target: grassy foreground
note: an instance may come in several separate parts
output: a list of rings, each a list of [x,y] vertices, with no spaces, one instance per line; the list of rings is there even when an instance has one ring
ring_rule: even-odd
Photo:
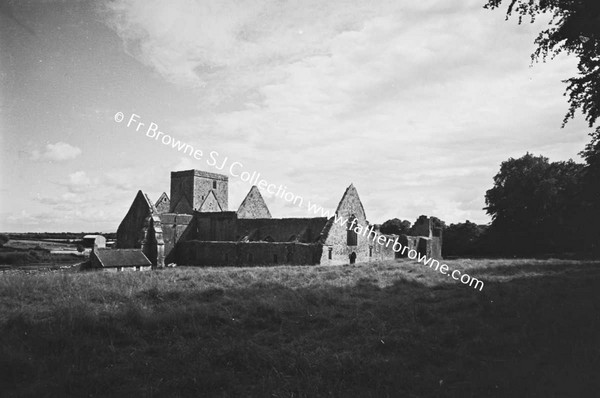
[[[447,264],[486,282],[482,292],[453,281],[417,263],[406,261],[344,266],[248,268],[181,268],[142,273],[57,272],[28,274],[10,271],[0,274],[0,396],[110,396],[151,397],[224,396],[295,397],[334,396],[344,397],[429,396],[597,396],[600,384],[600,263],[551,260],[451,260]]]

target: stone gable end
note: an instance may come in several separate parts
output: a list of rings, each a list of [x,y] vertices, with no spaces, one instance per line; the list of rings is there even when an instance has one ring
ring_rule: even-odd
[[[250,219],[261,218],[270,218],[272,217],[270,212],[257,186],[253,186],[239,207],[237,212],[238,218]]]
[[[200,207],[199,211],[202,212],[221,212],[222,210],[216,197],[213,191],[210,191],[204,201]]]

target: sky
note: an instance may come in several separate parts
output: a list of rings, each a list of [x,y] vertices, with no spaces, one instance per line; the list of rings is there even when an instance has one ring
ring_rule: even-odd
[[[529,153],[547,156],[552,161],[575,159],[588,141],[589,129],[581,116],[560,128],[568,107],[563,80],[577,74],[575,59],[564,56],[532,65],[530,57],[535,48],[534,40],[548,19],[538,18],[535,24],[505,21],[505,10],[483,10],[483,1],[458,1],[258,0],[135,0],[89,1],[62,0],[0,1],[0,232],[115,231],[140,188],[154,200],[170,188],[170,171],[197,169],[229,175],[229,210],[236,210],[252,186],[237,176],[242,171],[257,172],[269,183],[283,186],[307,202],[334,209],[349,184],[356,186],[371,224],[396,217],[413,221],[421,214],[436,216],[448,223],[465,222],[489,223],[484,198],[502,161]],[[273,217],[315,217],[302,207],[262,190]],[[145,134],[151,122],[164,134],[203,152],[197,159]],[[214,151],[228,165],[220,171],[208,164],[209,154]],[[133,113],[143,126],[128,122]],[[228,170],[235,161],[244,166]],[[124,121],[114,120],[120,111]]]

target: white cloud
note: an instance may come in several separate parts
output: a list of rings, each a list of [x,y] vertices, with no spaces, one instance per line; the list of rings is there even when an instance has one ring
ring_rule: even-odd
[[[32,151],[31,156],[32,160],[38,160],[55,161],[57,162],[69,160],[76,158],[82,153],[82,150],[79,148],[63,142],[58,142],[54,144],[47,144],[44,150],[36,150]]]
[[[25,210],[20,210],[22,211],[15,214],[11,214],[6,216],[6,220],[10,223],[15,223],[27,225],[38,225],[48,217],[41,215],[33,215]]]
[[[67,187],[71,193],[80,193],[88,191],[96,185],[97,181],[92,179],[87,175],[85,171],[75,171],[77,172],[70,173],[66,181],[60,183],[60,185],[63,185]]]
[[[587,139],[577,123],[562,131],[558,128],[566,107],[561,80],[575,73],[573,62],[563,56],[546,65],[528,66],[536,33],[545,21],[519,26],[505,22],[502,13],[483,10],[479,4],[462,6],[439,0],[412,2],[382,1],[375,4],[341,0],[328,2],[308,0],[298,3],[274,1],[160,1],[125,0],[108,3],[113,16],[110,24],[122,38],[130,54],[175,84],[197,87],[199,116],[181,120],[167,129],[201,143],[206,154],[212,149],[261,173],[269,182],[287,185],[291,191],[326,207],[334,207],[346,186],[354,182],[362,196],[370,221],[378,222],[396,216],[412,219],[421,214],[432,214],[453,222],[466,218],[484,223],[483,198],[502,159],[547,147],[560,155],[557,143],[572,148]],[[303,216],[307,213],[276,200],[270,205],[274,216]],[[231,204],[241,200],[247,190],[233,182]],[[204,168],[186,159],[175,168]]]
[[[202,164],[197,160],[192,159],[188,157],[181,157],[178,163],[177,163],[172,167],[172,171],[179,171],[186,170],[203,168],[203,162]]]
[[[39,202],[44,204],[55,205],[66,205],[79,204],[85,202],[86,198],[82,195],[78,193],[68,192],[55,196],[41,196],[34,198]]]

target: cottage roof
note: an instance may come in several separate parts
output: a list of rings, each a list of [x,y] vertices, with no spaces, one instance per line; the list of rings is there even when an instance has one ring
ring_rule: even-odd
[[[95,239],[99,237],[102,238],[104,238],[104,236],[100,235],[87,234],[89,235],[85,235],[84,234],[83,239]]]
[[[106,268],[111,267],[134,266],[151,266],[152,264],[140,249],[97,249],[93,253],[97,258],[102,266]]]

